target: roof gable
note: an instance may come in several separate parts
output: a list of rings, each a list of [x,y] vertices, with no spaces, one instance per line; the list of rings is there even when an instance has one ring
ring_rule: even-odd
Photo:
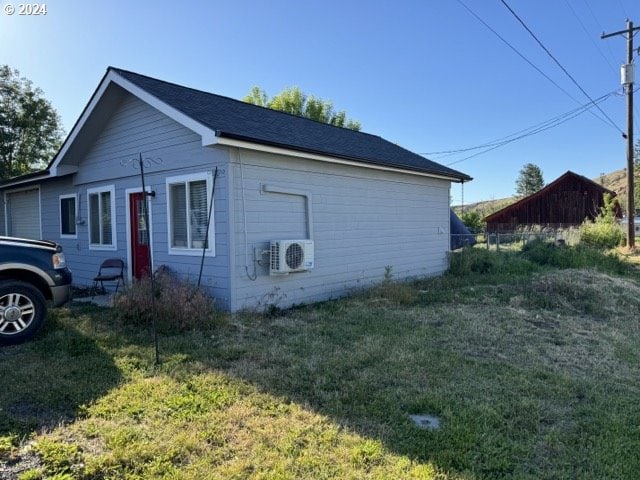
[[[542,196],[546,195],[555,189],[564,181],[571,177],[582,183],[586,184],[595,189],[600,190],[603,194],[608,193],[616,197],[616,193],[610,190],[588,178],[570,171],[568,171],[533,194],[523,198],[514,203],[503,208],[487,216],[484,220],[488,223],[499,217],[507,211],[518,208]]]

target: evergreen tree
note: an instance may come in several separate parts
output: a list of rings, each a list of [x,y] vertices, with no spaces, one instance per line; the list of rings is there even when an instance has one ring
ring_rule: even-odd
[[[519,197],[526,197],[538,191],[544,187],[544,181],[541,169],[537,165],[530,163],[526,163],[520,171],[518,178],[516,181],[516,192]]]

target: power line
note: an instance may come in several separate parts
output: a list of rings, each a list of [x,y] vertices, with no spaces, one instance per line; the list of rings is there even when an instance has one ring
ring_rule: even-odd
[[[507,140],[517,136],[520,138],[538,133],[539,129],[544,129],[548,126],[553,127],[561,124],[563,119],[570,116],[583,113],[594,105],[590,102],[574,109],[551,118],[539,123],[483,144],[475,146],[441,151],[427,152],[420,153],[420,155],[445,155],[438,158],[444,158],[453,154],[476,150],[500,144]],[[619,91],[615,90],[600,97],[595,100],[598,103],[602,102],[614,95]],[[524,136],[520,134],[525,134]]]
[[[591,97],[577,81],[538,38],[526,24],[508,4],[505,0],[500,0],[501,2],[519,22],[538,44],[557,65],[574,84],[596,107],[609,122],[615,128],[624,136],[626,135],[621,128],[617,126],[613,120],[597,105]]]
[[[582,103],[572,95],[551,78],[525,56],[515,47],[495,30],[461,0],[457,0],[468,12],[490,31],[533,68],[545,78],[576,103],[580,105]],[[591,110],[588,112],[593,115],[593,116],[606,124],[611,126],[611,124]],[[614,124],[614,128],[619,130]]]
[[[579,103],[574,97],[546,74],[538,67],[525,56],[509,42],[465,4],[462,0],[457,0],[464,8],[496,36],[512,50],[519,56],[524,60],[539,73],[560,90],[568,96],[575,101]]]
[[[626,29],[601,35],[601,39],[605,39],[620,36],[625,36],[627,41],[627,60],[623,68],[622,75],[622,82],[626,94],[627,112],[627,135],[625,136],[627,145],[626,166],[627,194],[626,207],[626,211],[628,219],[627,226],[627,248],[631,251],[635,251],[635,241],[634,218],[635,208],[634,203],[634,182],[635,180],[634,169],[635,160],[634,155],[634,150],[635,146],[633,142],[634,136],[633,124],[634,116],[633,102],[634,94],[633,64],[634,58],[634,50],[633,39],[636,31],[640,30],[640,26],[634,28],[632,20],[627,19],[626,24]]]
[[[621,9],[624,14],[626,18],[630,18],[624,5],[621,0],[618,0],[618,3],[621,8]]]
[[[594,46],[597,49],[601,56],[609,66],[615,76],[618,73],[609,60],[604,54],[598,43],[595,42],[595,41],[573,7],[570,4],[569,0],[564,0],[568,8],[569,8],[580,25],[583,31],[588,38]]]
[[[587,0],[583,0],[584,3],[596,24],[601,32],[604,32],[604,28],[598,19],[590,5]],[[609,53],[610,58],[615,61],[616,57],[607,41],[605,44]],[[635,105],[634,106],[634,116],[635,120],[640,120],[640,115]],[[635,121],[634,124],[637,133],[640,137],[640,127],[639,122]]]
[[[489,152],[503,146],[533,135],[537,134],[563,124],[587,111],[596,104],[589,104],[589,105],[586,109],[582,109],[576,113],[562,120],[550,125],[535,130],[526,134],[524,134],[502,142],[484,150],[447,164],[447,166],[454,165]]]
[[[528,137],[556,127],[584,113],[593,107],[594,103],[590,102],[580,107],[528,128],[524,129],[502,138],[479,146],[463,149],[456,151],[452,150],[448,152],[460,152],[482,149],[484,150],[447,164],[447,166],[456,164],[489,152],[503,146]],[[617,93],[617,90],[598,98],[595,102],[600,103]]]
[[[609,66],[614,75],[618,75],[619,73],[609,60],[600,47],[595,41],[571,4],[569,0],[565,0],[565,2],[582,28],[585,34],[596,48],[602,57]],[[599,24],[595,15],[586,0],[584,0],[585,5],[586,4],[595,20]],[[636,132],[640,137],[640,125],[638,125],[638,122],[634,122]],[[636,119],[640,118],[638,111],[634,104],[634,113]],[[600,27],[601,31],[602,29],[601,25]],[[611,49],[608,50],[611,52]],[[605,44],[608,46],[609,44]]]
[[[604,33],[604,28],[600,22],[599,21],[593,10],[587,0],[583,0],[583,1],[591,15],[594,20],[598,26],[600,31]],[[605,43],[606,47],[609,52],[611,59],[615,60],[616,56],[611,48],[608,43]]]

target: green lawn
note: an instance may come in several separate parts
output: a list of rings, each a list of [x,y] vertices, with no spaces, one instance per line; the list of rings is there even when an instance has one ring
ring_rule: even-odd
[[[223,317],[216,327],[160,337],[162,364],[155,367],[150,331],[122,324],[109,309],[75,306],[53,312],[45,328],[32,343],[0,349],[0,478],[110,479],[135,478],[200,479],[376,478],[463,479],[636,479],[640,477],[640,328],[638,318],[640,287],[637,273],[543,267],[521,258],[495,263],[482,251],[480,261],[471,259],[468,275],[451,275],[408,285],[389,283],[355,297],[266,316],[247,314]],[[418,429],[408,417],[416,412],[436,415],[443,421],[440,430]]]

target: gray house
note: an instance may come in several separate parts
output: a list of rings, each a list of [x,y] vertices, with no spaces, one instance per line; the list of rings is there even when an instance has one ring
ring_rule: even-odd
[[[46,170],[1,183],[0,234],[56,240],[63,245],[77,285],[89,285],[103,259],[117,257],[126,261],[128,281],[144,274],[150,250],[154,268],[164,264],[186,277],[197,278],[204,249],[203,283],[223,308],[233,311],[275,304],[282,307],[332,298],[383,279],[387,265],[396,279],[439,274],[446,270],[449,245],[449,203],[451,182],[471,181],[471,177],[423,158],[377,136],[339,128],[110,67],[56,157]],[[147,226],[141,213],[143,199],[138,158],[143,156],[151,219]]]

